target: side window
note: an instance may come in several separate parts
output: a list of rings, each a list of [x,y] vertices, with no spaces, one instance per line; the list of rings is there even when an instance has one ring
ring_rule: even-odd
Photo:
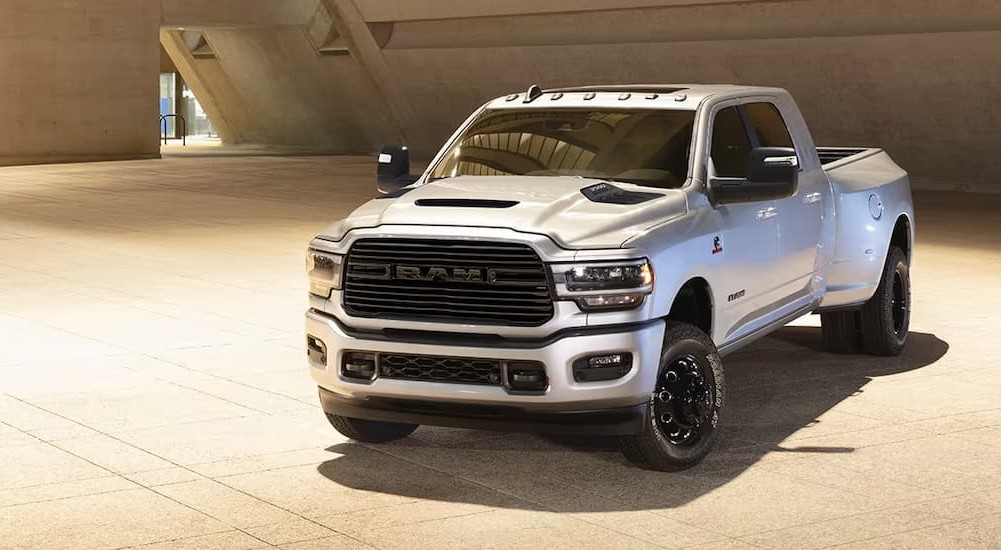
[[[711,155],[717,176],[728,178],[746,178],[748,174],[748,166],[751,147],[746,129],[737,107],[728,107],[718,112],[713,123]]]
[[[783,147],[790,148],[794,147],[789,131],[777,108],[772,103],[753,103],[743,106],[744,110],[753,127],[761,147]]]

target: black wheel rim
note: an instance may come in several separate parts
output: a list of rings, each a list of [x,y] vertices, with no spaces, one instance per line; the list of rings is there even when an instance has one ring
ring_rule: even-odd
[[[894,332],[898,337],[905,329],[908,312],[907,295],[906,289],[903,278],[899,270],[894,273],[892,293],[891,309]]]
[[[693,355],[687,354],[672,359],[658,378],[657,384],[653,397],[653,410],[657,426],[668,441],[675,445],[682,446],[694,443],[709,429],[712,412],[712,399],[711,383],[706,376],[707,366]]]

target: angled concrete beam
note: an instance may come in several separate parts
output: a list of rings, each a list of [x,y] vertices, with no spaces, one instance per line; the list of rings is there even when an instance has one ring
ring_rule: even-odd
[[[336,29],[344,39],[350,53],[354,59],[365,71],[377,90],[386,109],[386,113],[402,143],[407,143],[407,129],[420,127],[420,121],[410,101],[397,81],[397,77],[390,68],[377,41],[368,24],[363,17],[354,0],[321,0],[333,19]]]

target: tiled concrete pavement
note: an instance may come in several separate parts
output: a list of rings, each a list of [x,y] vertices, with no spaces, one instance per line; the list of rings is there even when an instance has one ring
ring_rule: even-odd
[[[424,428],[404,442],[376,447],[348,442],[329,427],[318,408],[302,351],[301,316],[305,305],[302,251],[312,233],[372,195],[369,158],[214,158],[0,169],[0,547],[5,548],[447,548],[817,548],[840,545],[869,548],[1001,548],[1001,362],[998,358],[1001,197],[920,195],[920,241],[914,272],[915,314],[911,344],[900,359],[846,358],[823,353],[815,318],[808,318],[726,360],[731,406],[723,446],[697,469],[673,475],[630,468],[611,443]]]

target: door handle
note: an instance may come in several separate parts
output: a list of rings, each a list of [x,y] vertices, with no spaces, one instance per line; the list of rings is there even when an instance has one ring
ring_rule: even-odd
[[[822,200],[822,193],[816,192],[805,195],[804,200],[804,204],[811,204],[816,203]]]
[[[767,220],[777,216],[777,209],[774,207],[770,207],[765,209],[759,210],[757,213],[757,220],[762,221]]]

